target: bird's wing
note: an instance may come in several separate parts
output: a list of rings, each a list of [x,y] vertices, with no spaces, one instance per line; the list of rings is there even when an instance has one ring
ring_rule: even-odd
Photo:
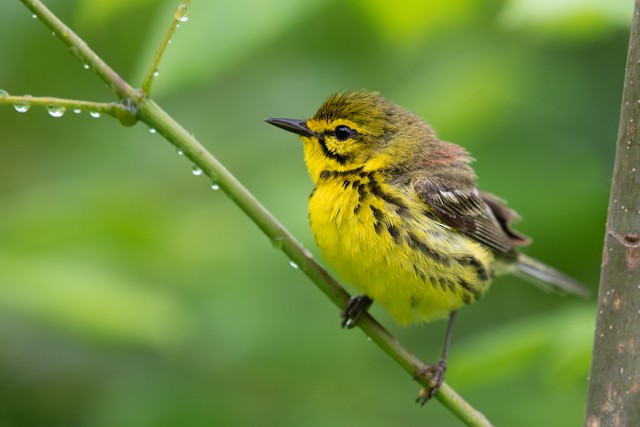
[[[429,206],[440,222],[461,232],[475,240],[488,246],[497,252],[509,255],[515,254],[515,246],[521,246],[529,243],[529,239],[510,228],[510,223],[519,217],[516,212],[504,206],[500,199],[488,193],[480,191],[471,185],[467,189],[448,188],[424,176],[418,176],[411,180],[411,185],[422,201]]]

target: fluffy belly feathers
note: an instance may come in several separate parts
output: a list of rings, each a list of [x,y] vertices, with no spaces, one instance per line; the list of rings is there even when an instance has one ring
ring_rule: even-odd
[[[350,188],[337,180],[317,187],[309,200],[309,218],[317,244],[324,258],[344,280],[375,301],[383,305],[400,324],[431,320],[444,317],[450,312],[481,297],[488,287],[494,258],[491,252],[478,243],[426,216],[417,204],[406,194],[401,197],[389,197],[389,201],[366,194],[354,185]]]

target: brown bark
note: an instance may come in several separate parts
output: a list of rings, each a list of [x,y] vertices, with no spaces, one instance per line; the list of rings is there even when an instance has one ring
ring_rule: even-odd
[[[598,302],[594,348],[589,385],[585,423],[589,427],[622,426],[640,426],[640,27],[640,0],[636,0],[629,45],[614,168],[606,229]]]

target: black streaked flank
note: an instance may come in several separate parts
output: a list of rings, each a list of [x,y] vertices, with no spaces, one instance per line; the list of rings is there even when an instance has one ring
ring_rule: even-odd
[[[476,273],[480,279],[485,282],[489,280],[490,276],[485,267],[481,264],[479,260],[472,256],[469,255],[462,258],[455,259],[459,264],[465,266],[471,266],[475,269]]]
[[[370,208],[373,214],[375,219],[380,222],[382,222],[383,221],[385,217],[382,211],[371,205],[370,204]]]
[[[363,185],[359,185],[358,187],[359,199],[359,203],[363,203],[365,200],[368,194],[368,193],[365,186]]]
[[[389,225],[388,224],[387,229],[389,233],[392,237],[396,243],[400,243],[402,241],[402,237],[398,228],[393,225]]]
[[[444,265],[450,265],[450,260],[434,250],[412,233],[408,232],[409,242],[409,246],[413,249],[421,251],[425,255]]]

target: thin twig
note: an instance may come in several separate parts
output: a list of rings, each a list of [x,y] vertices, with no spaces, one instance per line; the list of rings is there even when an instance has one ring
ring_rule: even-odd
[[[61,21],[47,8],[39,0],[21,0],[21,2],[59,38],[63,43],[69,47],[72,54],[82,60],[84,64],[92,68],[97,75],[121,98],[141,98],[142,94],[133,88],[110,67],[74,32]]]
[[[158,67],[161,59],[167,47],[171,41],[174,32],[180,23],[184,22],[188,19],[189,7],[189,0],[183,0],[181,4],[177,6],[170,25],[158,49],[155,54],[151,64],[143,81],[141,88],[142,92],[147,96],[150,96],[151,87],[158,74]]]
[[[100,78],[113,87],[116,93],[122,98],[126,98],[134,105],[126,110],[136,113],[138,118],[154,129],[177,147],[236,203],[256,224],[272,242],[274,246],[282,250],[339,308],[344,308],[350,295],[316,262],[312,256],[232,174],[186,130],[153,101],[124,81],[75,34],[38,0],[20,0],[51,29],[86,63],[93,67]],[[425,366],[418,358],[407,350],[374,319],[368,314],[360,319],[358,326],[385,352],[413,377]],[[476,427],[491,427],[490,422],[480,413],[474,409],[447,385],[443,384],[435,396],[439,400],[455,415],[469,426]],[[420,378],[416,381],[426,387],[430,386],[427,378]]]
[[[28,95],[18,96],[14,96],[8,95],[4,96],[0,95],[0,105],[4,104],[13,105],[15,109],[21,112],[25,111],[33,107],[47,107],[52,115],[57,114],[62,116],[66,110],[85,111],[100,114],[107,114],[116,117],[123,113],[128,113],[127,107],[121,103],[109,103],[97,102],[51,97],[36,97]]]

